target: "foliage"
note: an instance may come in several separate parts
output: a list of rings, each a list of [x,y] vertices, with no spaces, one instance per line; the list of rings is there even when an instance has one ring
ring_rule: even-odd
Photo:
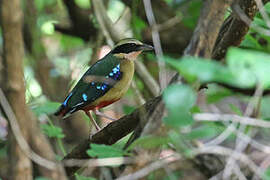
[[[90,147],[91,148],[87,150],[87,154],[92,157],[104,158],[113,157],[119,157],[124,156],[125,152],[125,151],[119,148],[118,148],[111,146],[95,144],[91,144]]]
[[[77,173],[75,174],[76,180],[96,180],[96,178],[83,176],[82,175],[78,175]]]
[[[226,66],[214,61],[193,57],[184,57],[177,61],[170,58],[165,58],[165,61],[178,70],[179,72],[188,82],[193,83],[197,80],[202,83],[222,83],[230,85],[235,87],[242,88],[254,88],[259,82],[264,88],[268,88],[270,85],[270,81],[268,77],[269,70],[270,66],[270,57],[268,54],[256,51],[237,49],[239,48],[231,48],[228,52],[226,58]]]
[[[48,137],[63,138],[64,138],[64,134],[62,133],[62,129],[59,127],[48,125],[47,124],[43,124],[42,126],[41,124],[41,127],[43,131]]]
[[[158,147],[162,145],[165,145],[170,142],[168,138],[169,137],[162,137],[152,136],[148,135],[150,136],[144,136],[139,138],[135,141],[134,141],[132,145],[129,146],[127,150],[131,150],[136,147],[138,147],[146,149],[150,149]]]
[[[38,116],[39,116],[43,114],[53,114],[60,105],[60,103],[54,102],[50,102],[48,101],[44,103],[39,105],[32,108],[33,112]]]
[[[35,180],[51,180],[45,177],[36,177]]]
[[[189,87],[185,85],[171,85],[164,91],[163,98],[167,108],[168,108],[169,112],[169,116],[164,118],[164,123],[172,127],[177,127],[181,126],[190,125],[194,122],[190,113],[190,108],[194,105],[196,97],[196,96],[193,90]]]

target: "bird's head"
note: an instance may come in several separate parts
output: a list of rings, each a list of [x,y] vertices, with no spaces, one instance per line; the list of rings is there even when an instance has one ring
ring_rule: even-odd
[[[141,42],[140,41],[133,38],[126,38],[128,39],[124,39],[118,42],[112,50],[111,53],[115,56],[122,58],[124,58],[130,60],[135,60],[138,55],[143,51],[149,51],[155,49],[150,45],[148,45]]]

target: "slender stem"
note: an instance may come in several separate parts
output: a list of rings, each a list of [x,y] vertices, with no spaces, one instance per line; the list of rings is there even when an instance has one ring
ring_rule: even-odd
[[[65,149],[62,141],[61,138],[57,138],[57,143],[60,149],[64,156],[66,156],[67,153]]]
[[[65,149],[61,138],[57,138],[56,136],[57,143],[63,155],[66,156],[67,153]],[[49,119],[48,118],[48,122],[50,126],[55,127],[55,126],[51,120]]]

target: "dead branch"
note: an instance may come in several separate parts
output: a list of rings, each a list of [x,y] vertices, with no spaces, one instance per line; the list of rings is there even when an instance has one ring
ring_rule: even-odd
[[[240,1],[235,1],[232,6],[233,11],[231,15],[227,18],[223,24],[216,42],[215,45],[212,56],[213,59],[219,60],[223,59],[226,53],[228,48],[232,46],[239,46],[242,41],[247,33],[249,29],[249,26],[258,11],[258,9],[255,1],[253,0],[238,0]],[[245,15],[249,18],[250,22],[245,22],[241,17],[236,9],[236,7],[240,7]],[[263,3],[265,3],[269,2],[269,0],[264,0]]]

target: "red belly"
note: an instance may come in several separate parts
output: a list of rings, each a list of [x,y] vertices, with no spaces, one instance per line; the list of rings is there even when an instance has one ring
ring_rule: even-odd
[[[82,110],[87,111],[94,110],[95,109],[99,109],[109,105],[119,100],[120,99],[115,99],[117,100],[108,101],[104,101],[102,102],[96,106],[87,106],[82,109]]]

